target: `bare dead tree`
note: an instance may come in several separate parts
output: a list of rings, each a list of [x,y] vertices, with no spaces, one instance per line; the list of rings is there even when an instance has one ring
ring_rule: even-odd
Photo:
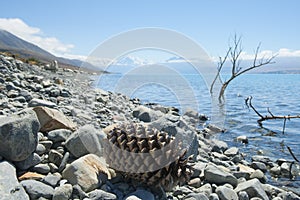
[[[253,105],[252,104],[252,96],[249,96],[249,97],[245,99],[245,104],[253,110],[253,111],[261,118],[257,120],[258,124],[262,127],[262,122],[267,120],[271,120],[282,119],[284,120],[283,129],[282,133],[284,134],[285,129],[286,125],[286,120],[289,120],[295,118],[300,118],[300,115],[290,116],[292,115],[274,115],[267,107],[267,113],[268,111],[269,115],[263,115],[257,111]]]
[[[235,34],[233,39],[233,43],[234,44],[230,45],[224,58],[220,57],[219,56],[218,70],[213,82],[212,82],[210,90],[211,95],[213,92],[213,88],[217,79],[219,79],[222,85],[222,86],[219,92],[219,100],[221,103],[223,99],[224,101],[224,93],[230,82],[236,78],[237,77],[247,72],[256,68],[262,67],[262,66],[275,63],[273,59],[277,56],[276,55],[266,58],[264,57],[258,60],[258,56],[260,52],[260,44],[257,46],[252,64],[252,65],[249,66],[245,68],[240,67],[241,61],[242,61],[241,56],[241,55],[243,51],[241,43],[241,37],[239,37]],[[220,75],[221,71],[225,64],[229,59],[231,63],[231,74],[230,78],[224,81],[222,79]]]

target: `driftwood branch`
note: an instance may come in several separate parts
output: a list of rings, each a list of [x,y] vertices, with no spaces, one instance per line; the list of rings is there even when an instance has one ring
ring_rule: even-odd
[[[269,109],[269,107],[267,110],[270,115],[263,115],[257,111],[255,107],[252,104],[252,95],[245,99],[245,101],[246,105],[252,109],[252,110],[261,118],[257,120],[258,124],[262,127],[262,122],[268,120],[283,119],[284,121],[283,127],[283,131],[282,132],[284,133],[286,125],[286,121],[287,119],[289,120],[295,118],[300,118],[300,115],[290,116],[292,115],[273,115],[273,114]]]

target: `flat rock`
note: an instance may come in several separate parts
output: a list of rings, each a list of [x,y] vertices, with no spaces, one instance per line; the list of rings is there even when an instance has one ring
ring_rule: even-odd
[[[34,98],[30,100],[28,104],[28,107],[33,107],[42,106],[52,108],[58,105],[56,105],[56,104],[50,101],[39,99]]]
[[[251,158],[253,162],[257,161],[255,162],[261,162],[267,164],[272,161],[270,159],[270,158],[266,156],[258,155],[253,155],[255,156],[251,156],[253,157]]]
[[[212,193],[212,186],[208,183],[205,184],[195,190],[195,192],[200,193],[202,193],[206,195],[207,196],[211,195]]]
[[[206,181],[210,183],[213,183],[219,185],[227,183],[231,184],[235,188],[238,182],[236,177],[235,177],[231,174],[213,165],[209,164],[204,170],[204,176]]]
[[[225,186],[221,186],[217,188],[216,191],[217,194],[220,200],[237,200],[239,199],[237,193],[232,189]]]
[[[58,129],[56,130],[55,130],[48,132],[47,136],[49,140],[53,141],[54,143],[57,142],[61,142],[66,141],[68,137],[69,137],[72,133],[73,132],[67,129]]]
[[[215,152],[222,153],[226,151],[228,147],[227,143],[226,143],[222,141],[216,140],[212,140],[212,151]]]
[[[191,179],[188,183],[188,185],[195,188],[199,188],[200,187],[202,182],[200,178],[195,178]]]
[[[24,187],[26,191],[29,195],[31,199],[37,199],[41,197],[44,198],[48,199],[52,198],[53,192],[54,194],[54,189],[50,186],[38,181],[34,180],[23,180],[25,181],[21,181],[21,185]]]
[[[56,187],[61,179],[63,177],[58,173],[56,173],[52,174],[50,173],[42,179],[42,183],[43,182],[53,187]]]
[[[26,180],[40,180],[44,178],[46,176],[35,172],[27,172],[23,174],[19,177],[18,178],[19,181]]]
[[[164,114],[162,112],[153,110],[145,106],[138,106],[133,112],[133,116],[137,118],[141,121],[146,122],[150,122],[156,120]]]
[[[20,199],[29,200],[29,197],[22,186],[18,181],[16,175],[16,170],[14,166],[8,162],[7,161],[3,161],[1,162],[0,163],[0,199]]]
[[[267,179],[267,178],[263,172],[260,170],[259,169],[255,170],[250,176],[250,180],[251,179],[257,178],[261,183],[266,183]]]
[[[262,172],[266,172],[267,170],[267,168],[265,164],[261,162],[252,162],[250,166],[254,169],[258,169],[262,171]]]
[[[50,168],[48,164],[38,164],[34,166],[31,170],[41,174],[48,174],[50,172]]]
[[[76,125],[71,121],[61,112],[57,110],[45,107],[43,107],[39,106],[32,109],[35,111],[41,125],[40,131],[43,132],[47,132],[58,129],[68,129],[74,131],[76,127]]]
[[[76,185],[77,184],[86,192],[88,192],[100,186],[104,183],[106,182],[106,180],[111,178],[111,177],[104,159],[97,156],[93,154],[88,154],[76,160],[66,167],[64,171],[62,173],[63,178],[67,179],[72,185]]]
[[[22,161],[29,157],[35,150],[38,143],[37,134],[40,127],[40,124],[36,115],[31,109],[25,109],[13,115],[6,117],[0,117],[0,155],[8,160],[13,161]]]
[[[117,196],[114,194],[104,191],[100,189],[97,189],[89,193],[88,194],[90,200],[97,200],[101,199],[110,200],[117,200]]]
[[[269,199],[267,195],[264,190],[262,185],[258,179],[250,179],[252,180],[247,180],[249,181],[239,183],[235,189],[234,188],[235,192],[239,193],[241,191],[246,191],[249,197],[250,198],[254,197],[258,197],[264,200],[268,200]]]
[[[204,129],[205,131],[210,134],[214,134],[222,132],[225,132],[225,130],[215,125],[211,124],[210,124],[205,128]]]
[[[73,188],[71,184],[67,184],[60,186],[55,188],[55,189],[52,200],[63,200],[70,199],[72,194]]]
[[[81,127],[70,136],[66,141],[65,145],[72,155],[73,155],[77,158],[90,153],[100,156],[102,155],[102,147],[101,142],[105,137],[106,139],[106,134],[99,130],[97,130],[91,125],[86,125]]]
[[[228,149],[224,152],[224,155],[231,157],[237,155],[239,153],[239,149],[236,147],[232,147]]]
[[[249,173],[249,175],[255,171],[254,169],[250,167],[239,163],[238,165],[240,173],[241,172]]]

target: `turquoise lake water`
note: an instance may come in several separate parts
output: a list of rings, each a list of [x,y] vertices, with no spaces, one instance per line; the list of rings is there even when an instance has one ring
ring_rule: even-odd
[[[258,150],[262,150],[264,154],[274,159],[283,158],[293,160],[286,148],[286,145],[290,147],[298,158],[300,158],[300,119],[293,119],[286,122],[285,134],[282,134],[283,120],[271,120],[263,122],[263,128],[260,128],[257,123],[258,116],[250,109],[245,104],[245,98],[251,95],[253,97],[252,103],[257,110],[262,114],[267,115],[267,107],[275,115],[300,115],[300,74],[246,74],[239,77],[230,84],[226,91],[226,97],[225,106],[223,110],[225,117],[224,127],[228,130],[224,133],[219,135],[219,138],[226,141],[231,145],[240,147],[244,152],[250,155],[255,155]],[[212,115],[212,102],[208,87],[205,81],[201,76],[194,74],[187,74],[183,75],[184,79],[189,83],[190,88],[186,88],[186,86],[174,78],[163,75],[156,75],[153,81],[147,84],[139,85],[143,81],[147,82],[147,76],[135,76],[127,77],[126,81],[118,82],[125,75],[119,74],[108,74],[101,77],[98,81],[97,86],[105,90],[120,92],[127,94],[133,98],[137,97],[144,103],[155,103],[182,108],[184,106],[198,109],[198,112],[208,115]],[[234,142],[234,138],[240,135],[246,135],[249,139],[249,144],[245,146],[241,144]],[[195,107],[194,101],[191,95],[186,90],[192,90],[198,105]],[[168,86],[160,84],[162,79],[169,82]],[[130,89],[138,83],[138,89],[131,91],[125,89]],[[265,136],[274,132],[273,136]],[[182,96],[178,97],[176,91]],[[178,99],[182,99],[181,103]]]
[[[288,151],[287,146],[291,148],[297,158],[300,159],[300,119],[287,120],[284,134],[282,133],[283,125],[283,120],[271,120],[263,122],[263,127],[260,127],[257,122],[259,118],[254,111],[248,108],[245,104],[245,98],[251,95],[253,97],[252,102],[253,106],[263,115],[268,115],[267,108],[275,115],[300,115],[300,74],[246,74],[239,77],[230,84],[226,91],[226,100],[221,108],[211,109],[216,105],[212,103],[212,99],[205,78],[197,74],[183,74],[181,78],[161,74],[157,75],[133,75],[125,77],[121,74],[107,74],[95,79],[96,86],[105,90],[123,93],[133,98],[137,97],[144,103],[156,103],[168,106],[174,106],[182,110],[188,107],[193,109],[197,109],[199,113],[205,114],[210,117],[215,116],[213,112],[218,112],[221,119],[221,124],[227,131],[223,133],[216,135],[217,139],[225,141],[231,146],[236,146],[246,155],[245,159],[251,161],[251,156],[256,155],[260,152],[269,157],[274,161],[280,158],[292,161],[294,160]],[[293,182],[284,177],[278,180],[268,179],[274,184],[289,186],[296,188],[300,188],[300,178],[298,177]],[[246,145],[237,142],[233,139],[241,135],[246,135],[250,142]],[[188,83],[188,86],[183,81]]]

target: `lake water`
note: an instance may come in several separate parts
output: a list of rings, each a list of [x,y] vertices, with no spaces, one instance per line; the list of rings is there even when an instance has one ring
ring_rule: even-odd
[[[257,121],[259,118],[253,111],[245,106],[245,98],[251,95],[253,97],[252,103],[263,116],[267,114],[267,107],[275,115],[300,115],[300,74],[246,74],[239,77],[230,84],[226,91],[226,99],[225,106],[221,112],[225,119],[224,126],[227,130],[226,132],[218,135],[219,139],[226,141],[231,146],[236,146],[240,148],[242,152],[246,153],[249,160],[252,155],[256,155],[259,150],[262,150],[264,155],[268,156],[274,159],[283,158],[289,160],[293,160],[287,149],[287,145],[291,148],[298,159],[300,159],[300,119],[287,120],[284,134],[282,134],[283,120],[271,120],[263,122],[263,128],[258,126]],[[173,106],[181,108],[186,106],[195,107],[195,103],[193,98],[182,81],[174,80],[173,76],[159,75],[155,76],[157,80],[139,87],[135,91],[128,90],[137,85],[135,83],[140,84],[143,80],[147,82],[147,76],[133,76],[122,82],[117,82],[124,76],[120,74],[105,74],[97,83],[98,87],[110,91],[122,92],[132,97],[136,97],[140,99],[145,103],[149,102],[162,104],[168,106]],[[196,108],[199,112],[209,116],[212,115],[212,105],[209,90],[205,82],[201,76],[194,74],[186,74],[182,76],[190,85],[197,101],[198,106]],[[245,145],[235,142],[233,139],[240,135],[246,135],[249,140],[249,144]],[[168,80],[168,85],[166,88],[162,80]],[[276,133],[272,136],[266,136],[271,133]],[[182,96],[178,97],[178,93]],[[179,102],[180,98],[183,101]]]

